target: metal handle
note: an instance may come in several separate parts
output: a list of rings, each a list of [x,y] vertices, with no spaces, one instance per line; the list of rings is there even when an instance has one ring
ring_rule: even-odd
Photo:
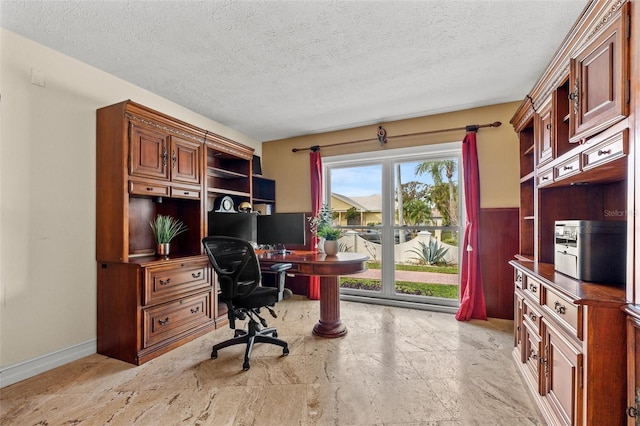
[[[574,83],[574,91],[573,93],[569,93],[568,98],[573,101],[573,106],[574,114],[576,115],[578,114],[579,106],[579,79],[576,78],[575,82]]]
[[[572,170],[573,168],[573,166],[571,165],[567,165],[563,167],[563,170]]]
[[[636,408],[631,406],[629,407],[628,407],[626,411],[628,416],[634,418],[640,418],[640,410],[639,410]]]
[[[175,168],[177,160],[177,158],[175,152],[176,151],[172,151],[172,167]]]
[[[534,293],[536,293],[538,288],[536,285],[530,285],[530,291]]]
[[[599,150],[597,154],[599,155],[597,156],[607,155],[611,154],[611,149],[607,149],[609,150]]]
[[[530,319],[534,322],[536,322],[537,318],[538,317],[534,314],[533,313],[529,314]]]
[[[547,130],[551,130],[552,126],[551,124],[547,124],[546,127]]]
[[[146,190],[149,191],[153,191],[154,188],[152,187],[146,187]]]
[[[548,177],[550,176],[546,175],[542,177],[543,182],[544,180],[548,180],[550,178]]]
[[[192,278],[197,279],[195,278],[200,278],[202,274],[202,271],[197,272],[199,273],[192,273]]]
[[[554,308],[557,313],[560,314],[564,314],[566,311],[566,307],[561,304],[560,302],[556,301],[554,304]]]
[[[167,317],[163,320],[158,320],[159,325],[163,326],[167,324],[168,324],[169,320],[169,317]]]
[[[167,152],[166,147],[163,147],[162,159],[162,167],[165,168],[167,164],[168,157],[168,153]]]
[[[536,360],[538,357],[534,350],[532,349],[530,349],[529,354],[529,358],[534,359],[532,360]]]
[[[171,278],[166,279],[168,280],[159,280],[160,284],[163,285],[167,285],[171,283]]]
[[[199,312],[200,311],[200,307],[196,307],[194,310],[193,308],[189,310],[192,312],[190,313],[194,314]]]

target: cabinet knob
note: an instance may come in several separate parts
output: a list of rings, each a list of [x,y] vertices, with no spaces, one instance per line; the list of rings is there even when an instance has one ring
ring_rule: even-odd
[[[535,322],[536,322],[537,318],[538,317],[534,314],[532,312],[529,316],[532,321]]]
[[[566,307],[561,304],[560,302],[556,301],[554,304],[554,308],[557,313],[560,314],[564,314],[566,311]]]
[[[530,285],[530,291],[534,293],[538,293],[537,292],[538,287],[535,285]]]
[[[547,130],[551,130],[552,126],[551,124],[547,124],[546,127]]]

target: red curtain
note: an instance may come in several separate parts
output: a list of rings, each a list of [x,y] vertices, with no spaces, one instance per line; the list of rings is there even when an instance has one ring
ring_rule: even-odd
[[[312,217],[315,217],[320,210],[322,203],[322,162],[320,153],[318,149],[312,149],[310,153],[310,183]],[[309,293],[309,298],[316,300],[320,299],[320,278],[317,276],[310,276]],[[318,241],[318,237],[314,236],[312,238],[311,244],[312,250],[316,248]]]
[[[461,298],[459,309],[455,316],[458,321],[467,321],[471,319],[487,319],[478,246],[479,234],[480,197],[479,174],[476,140],[476,132],[468,132],[463,141],[462,154],[466,216],[461,265],[461,284],[460,288]]]

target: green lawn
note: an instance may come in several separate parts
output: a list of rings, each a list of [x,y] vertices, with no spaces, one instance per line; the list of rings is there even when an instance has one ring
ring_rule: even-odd
[[[437,297],[452,299],[458,299],[458,285],[453,285],[422,283],[414,282],[396,281],[395,286],[396,292],[408,294]],[[357,278],[346,276],[340,278],[340,286],[343,288],[352,288],[366,290],[379,291],[381,288],[381,280]]]
[[[457,265],[439,266],[417,265],[413,265],[395,264],[395,270],[412,271],[429,272],[438,273],[457,274],[459,269]],[[367,262],[368,269],[380,269],[380,264],[373,262]]]

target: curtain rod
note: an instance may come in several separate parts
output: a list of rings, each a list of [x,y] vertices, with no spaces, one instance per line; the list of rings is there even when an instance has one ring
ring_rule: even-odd
[[[391,136],[387,136],[386,130],[381,126],[378,127],[376,138],[371,138],[325,145],[322,146],[316,145],[304,148],[293,148],[291,152],[310,151],[317,151],[321,148],[333,147],[377,140],[382,147],[385,143],[386,145],[387,139],[411,136],[415,136],[463,130],[470,132],[477,132],[478,128],[493,127],[499,127],[502,123],[498,121],[495,122],[481,125],[469,125],[462,127],[436,130]]]

